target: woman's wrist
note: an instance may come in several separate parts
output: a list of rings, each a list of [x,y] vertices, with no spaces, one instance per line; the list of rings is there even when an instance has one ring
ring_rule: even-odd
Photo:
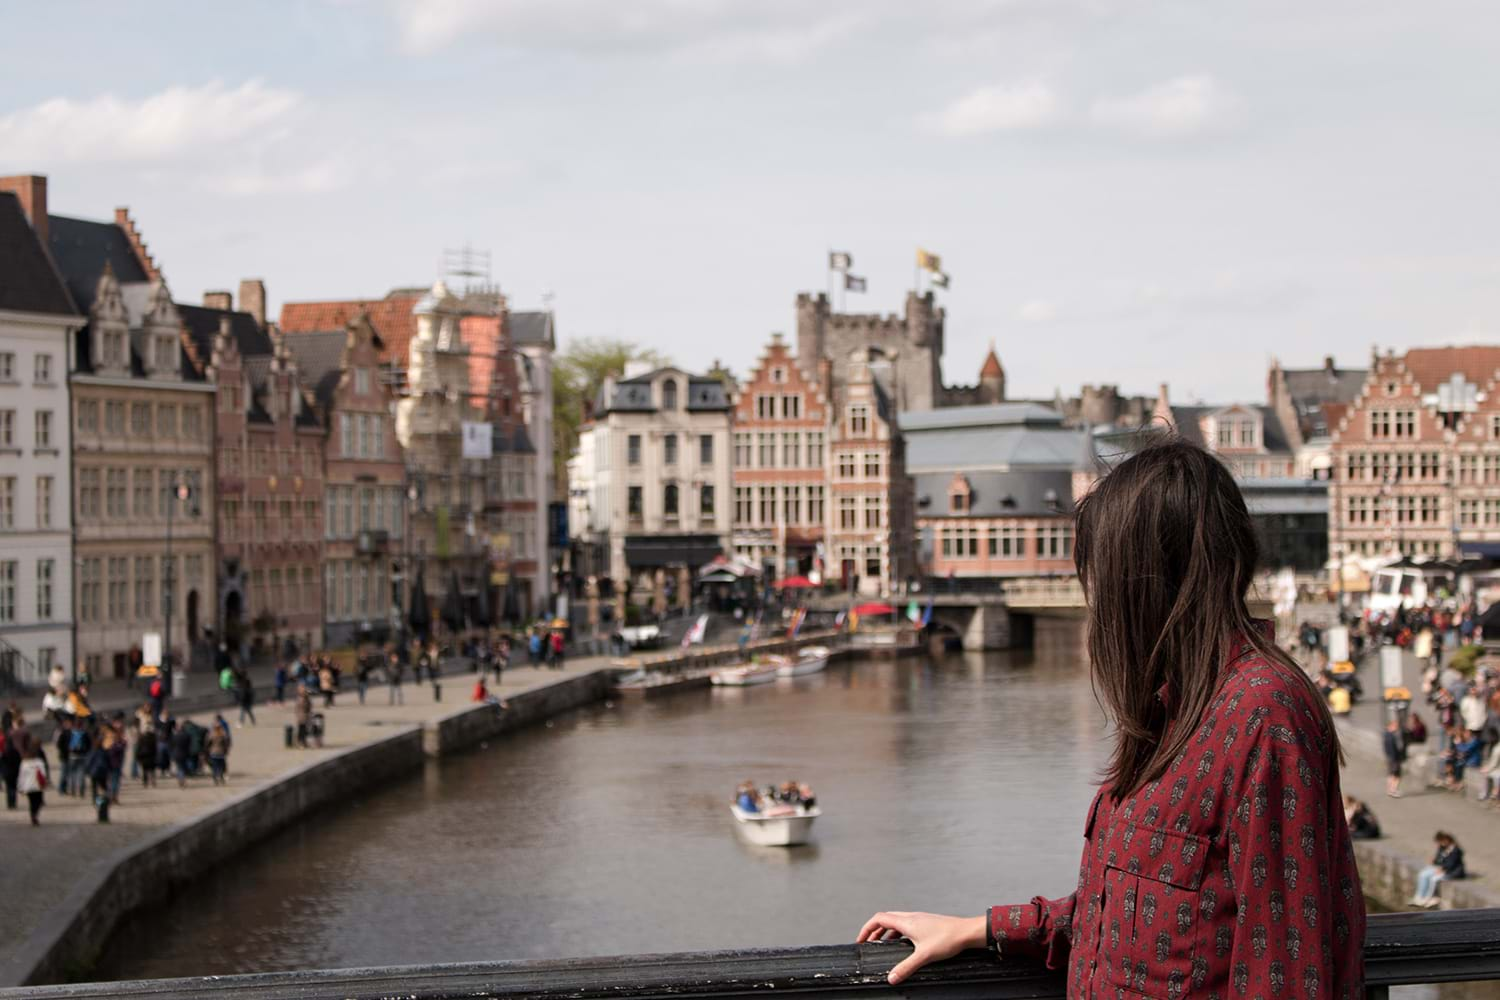
[[[984,949],[990,945],[988,912],[977,917],[965,919],[965,933],[963,941],[963,949]]]

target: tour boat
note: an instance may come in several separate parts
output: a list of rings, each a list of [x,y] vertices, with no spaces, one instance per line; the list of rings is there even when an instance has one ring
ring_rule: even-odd
[[[760,812],[746,812],[735,803],[731,803],[730,807],[741,835],[750,843],[763,846],[792,846],[804,844],[809,839],[813,822],[821,813],[816,806],[810,809],[801,806],[779,805]]]
[[[779,665],[773,663],[762,663],[744,664],[715,671],[710,675],[712,684],[720,686],[746,686],[766,683],[776,680]]]
[[[778,675],[782,677],[798,677],[819,672],[827,666],[830,656],[830,650],[823,646],[808,646],[799,649],[797,659],[783,658],[784,662],[778,664]]]

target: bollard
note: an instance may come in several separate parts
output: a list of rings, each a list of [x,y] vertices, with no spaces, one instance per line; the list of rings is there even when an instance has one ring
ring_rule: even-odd
[[[434,682],[432,686],[435,702],[441,702],[441,684]]]
[[[288,723],[284,728],[284,746],[287,748],[293,748],[295,740],[295,727]]]
[[[109,814],[110,800],[108,795],[102,795],[95,798],[97,817],[98,823],[110,823]]]

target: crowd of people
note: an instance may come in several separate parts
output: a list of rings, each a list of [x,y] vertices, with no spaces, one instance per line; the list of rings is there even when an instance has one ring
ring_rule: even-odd
[[[60,666],[51,672],[42,712],[54,729],[50,741],[42,739],[28,723],[22,707],[13,700],[0,715],[0,776],[4,780],[7,809],[19,809],[19,797],[26,796],[32,825],[38,825],[47,790],[54,787],[59,795],[92,799],[99,822],[109,822],[110,806],[119,804],[126,777],[147,787],[156,785],[160,776],[174,778],[183,787],[191,777],[208,772],[215,784],[225,783],[232,740],[228,721],[218,714],[209,727],[176,716],[168,706],[165,688],[159,677],[147,686],[147,697],[134,712],[96,712],[88,702],[87,683],[69,684]],[[49,741],[55,754],[55,768],[46,750]]]
[[[792,779],[779,785],[768,785],[763,789],[757,788],[753,780],[747,779],[739,784],[736,791],[736,803],[744,812],[751,813],[768,811],[780,807],[800,808],[810,810],[816,806],[816,798],[812,788],[807,784]]]

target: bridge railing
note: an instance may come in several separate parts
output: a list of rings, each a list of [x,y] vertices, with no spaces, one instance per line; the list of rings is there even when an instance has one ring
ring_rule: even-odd
[[[97,1000],[136,997],[165,1000],[223,996],[243,1000],[353,1000],[399,997],[415,1000],[518,1000],[522,998],[641,1000],[672,997],[750,997],[785,992],[839,998],[880,994],[960,1000],[983,997],[1004,1000],[1064,998],[1062,978],[1028,963],[998,960],[984,953],[969,953],[922,970],[895,992],[888,987],[885,974],[911,950],[904,944],[842,945],[783,950],[761,950],[303,972],[29,988],[0,991],[0,1000]],[[1500,980],[1500,909],[1372,915],[1366,942],[1367,998],[1385,998],[1392,986]]]
[[[1060,607],[1084,607],[1083,588],[1076,577],[1022,578],[1003,581],[1001,591],[1008,605],[1014,607],[1037,606]]]

